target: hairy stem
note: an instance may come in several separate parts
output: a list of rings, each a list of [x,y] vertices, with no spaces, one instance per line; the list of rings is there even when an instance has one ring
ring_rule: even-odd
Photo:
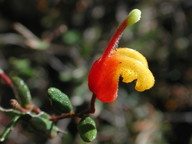
[[[117,44],[122,34],[122,33],[127,26],[127,19],[125,19],[119,26],[109,42],[107,46],[103,55],[103,59],[104,58],[108,57],[111,51]]]
[[[131,11],[127,17],[119,26],[112,37],[107,46],[104,53],[102,58],[105,58],[109,56],[111,52],[112,49],[116,47],[121,36],[123,32],[126,27],[131,25],[139,21],[141,16],[141,11],[137,9],[135,9]]]

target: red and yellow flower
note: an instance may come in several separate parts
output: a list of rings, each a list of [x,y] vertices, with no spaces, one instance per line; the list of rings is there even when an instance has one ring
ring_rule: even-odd
[[[88,81],[89,88],[93,93],[96,97],[98,99],[103,102],[113,102],[116,98],[117,97],[119,78],[121,77],[123,78],[123,82],[128,83],[132,82],[132,81],[136,80],[136,84],[135,89],[138,91],[143,91],[149,89],[154,85],[154,80],[155,82],[153,75],[150,70],[149,70],[147,61],[145,57],[137,51],[129,48],[115,48],[120,37],[123,31],[126,27],[131,25],[135,23],[140,20],[141,13],[140,10],[136,9],[132,11],[131,11],[127,18],[123,21],[116,31],[109,43],[105,51],[101,57],[96,61],[95,62],[92,67],[89,74]]]

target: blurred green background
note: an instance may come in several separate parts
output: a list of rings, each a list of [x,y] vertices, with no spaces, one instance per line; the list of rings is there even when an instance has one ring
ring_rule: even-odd
[[[51,106],[47,97],[47,89],[52,86],[60,89],[70,96],[71,101],[79,112],[87,107],[91,98],[91,93],[88,89],[87,82],[87,76],[92,63],[101,55],[110,38],[118,25],[127,15],[133,8],[139,8],[142,12],[142,17],[139,23],[126,29],[119,43],[119,47],[128,47],[133,48],[141,52],[148,60],[149,66],[155,77],[156,83],[154,87],[148,91],[141,93],[134,91],[134,84],[126,84],[120,83],[119,94],[118,98],[114,103],[106,104],[97,101],[96,106],[96,114],[93,116],[97,124],[98,132],[98,137],[91,143],[96,144],[192,144],[192,33],[192,0],[85,0],[0,0],[0,66],[9,76],[16,75],[22,77],[28,85],[33,96],[33,102],[43,110],[51,114],[55,112]],[[18,124],[5,142],[5,144],[84,144],[77,132],[76,123],[76,119],[66,119],[60,120],[57,124],[62,130],[69,132],[66,134],[60,134],[56,139],[50,139],[45,136],[28,132],[22,123]],[[6,108],[10,108],[9,100],[14,97],[10,88],[2,83],[0,85],[0,105]],[[0,133],[8,123],[10,119],[0,111]]]

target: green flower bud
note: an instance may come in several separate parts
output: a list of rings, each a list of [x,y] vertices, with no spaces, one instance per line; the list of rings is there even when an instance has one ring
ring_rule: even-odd
[[[95,121],[91,118],[89,117],[84,117],[80,122],[77,127],[81,137],[85,142],[90,142],[92,141],[96,138],[97,132]]]
[[[132,25],[139,21],[141,17],[141,11],[139,9],[135,9],[131,11],[128,16],[127,19],[129,25]]]
[[[30,107],[31,99],[32,101],[31,94],[28,87],[24,81],[20,78],[15,76],[15,77],[12,78],[13,83],[15,87],[15,91],[16,89],[17,94],[16,98],[21,105],[22,106],[25,108],[29,108]]]
[[[67,113],[72,112],[73,108],[73,107],[70,100],[67,95],[60,91],[59,89],[55,88],[49,88],[48,91],[48,96],[50,99],[52,104],[56,109],[62,113]]]

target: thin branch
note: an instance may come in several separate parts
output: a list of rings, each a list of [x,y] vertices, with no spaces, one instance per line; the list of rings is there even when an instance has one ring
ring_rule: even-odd
[[[89,113],[92,114],[96,113],[95,112],[95,108],[96,96],[95,94],[94,94],[93,93],[90,105]]]
[[[61,25],[53,31],[44,38],[42,39],[45,41],[49,43],[51,43],[54,39],[58,37],[62,34],[68,30],[66,29],[68,29],[66,25]]]
[[[12,120],[11,122],[5,129],[0,136],[0,142],[3,142],[6,138],[8,135],[12,130],[18,122],[20,118],[20,116],[15,116]]]
[[[35,40],[33,39],[38,40],[40,39],[35,35],[28,29],[23,25],[19,23],[15,23],[13,26],[14,29],[23,36],[27,39],[29,40],[31,39]]]
[[[16,101],[18,100],[12,99],[10,101],[11,106],[15,109],[21,112],[26,113],[30,111],[30,110],[24,108]]]
[[[75,117],[83,117],[85,115],[94,114],[95,112],[95,105],[96,97],[94,93],[92,96],[92,97],[89,109],[83,111],[78,113],[71,112],[64,114],[63,114],[56,116],[50,116],[50,118],[48,119],[53,120],[58,120],[66,118]]]
[[[55,121],[53,120],[58,120],[71,117],[75,116],[75,114],[73,113],[66,113],[68,114],[64,114],[56,116],[50,116],[50,118],[48,119]]]
[[[0,78],[2,78],[5,83],[9,86],[12,87],[13,84],[12,83],[11,79],[6,75],[2,69],[0,69]]]

